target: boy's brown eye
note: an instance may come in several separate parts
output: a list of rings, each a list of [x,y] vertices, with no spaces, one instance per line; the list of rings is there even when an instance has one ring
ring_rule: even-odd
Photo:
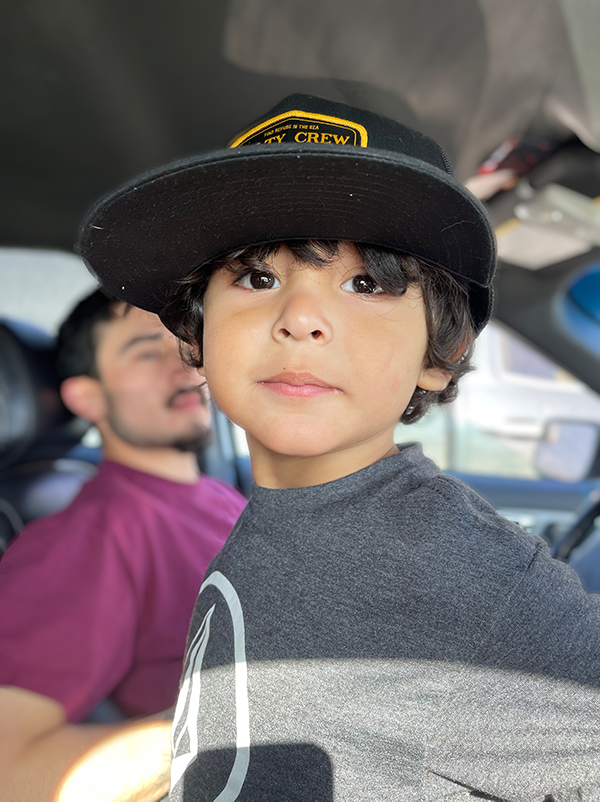
[[[256,290],[272,289],[280,286],[279,280],[271,273],[260,271],[252,271],[242,276],[236,283],[241,286],[249,289]]]
[[[374,294],[383,292],[382,288],[369,276],[365,274],[361,274],[353,277],[340,286],[345,291],[359,294]]]

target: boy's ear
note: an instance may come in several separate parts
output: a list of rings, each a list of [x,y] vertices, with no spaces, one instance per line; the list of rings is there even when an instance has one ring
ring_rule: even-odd
[[[451,378],[451,373],[448,371],[436,368],[429,368],[427,369],[422,369],[417,380],[417,386],[424,390],[433,391],[441,391],[445,389],[449,383]]]
[[[105,394],[101,384],[97,379],[84,375],[79,375],[64,380],[60,386],[60,393],[63,403],[73,414],[86,420],[93,424],[101,422],[106,417],[107,409]]]
[[[445,389],[449,383],[452,377],[451,372],[442,369],[431,368],[427,369],[422,369],[417,382],[417,386],[424,390],[437,391],[441,391]],[[468,343],[465,338],[452,357],[452,361],[457,361],[461,358],[467,347]]]

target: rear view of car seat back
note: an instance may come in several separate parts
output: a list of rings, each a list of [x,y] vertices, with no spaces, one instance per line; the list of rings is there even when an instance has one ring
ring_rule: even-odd
[[[62,403],[59,392],[59,380],[54,367],[55,341],[50,335],[32,326],[11,320],[1,320],[0,325],[0,555],[4,552],[11,538],[29,521],[42,515],[53,513],[67,506],[85,482],[96,471],[92,464],[78,460],[64,459],[65,455],[79,442],[89,425],[71,414]]]

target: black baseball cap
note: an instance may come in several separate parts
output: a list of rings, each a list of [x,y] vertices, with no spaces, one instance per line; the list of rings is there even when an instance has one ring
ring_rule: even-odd
[[[206,262],[236,248],[252,244],[303,239],[349,240],[410,253],[444,268],[468,284],[474,325],[480,330],[490,317],[492,300],[491,284],[496,260],[495,237],[484,206],[455,179],[449,161],[440,146],[431,139],[389,118],[361,109],[315,97],[295,93],[232,138],[226,149],[209,152],[147,172],[97,201],[83,221],[78,249],[91,271],[112,295],[159,315],[167,304],[173,284]]]

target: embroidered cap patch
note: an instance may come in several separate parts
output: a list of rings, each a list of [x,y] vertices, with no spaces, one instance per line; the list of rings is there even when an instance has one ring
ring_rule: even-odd
[[[308,112],[293,110],[276,116],[265,121],[237,136],[227,146],[233,148],[248,145],[280,143],[325,143],[337,145],[356,145],[367,148],[368,135],[365,127],[355,122],[339,118]]]

